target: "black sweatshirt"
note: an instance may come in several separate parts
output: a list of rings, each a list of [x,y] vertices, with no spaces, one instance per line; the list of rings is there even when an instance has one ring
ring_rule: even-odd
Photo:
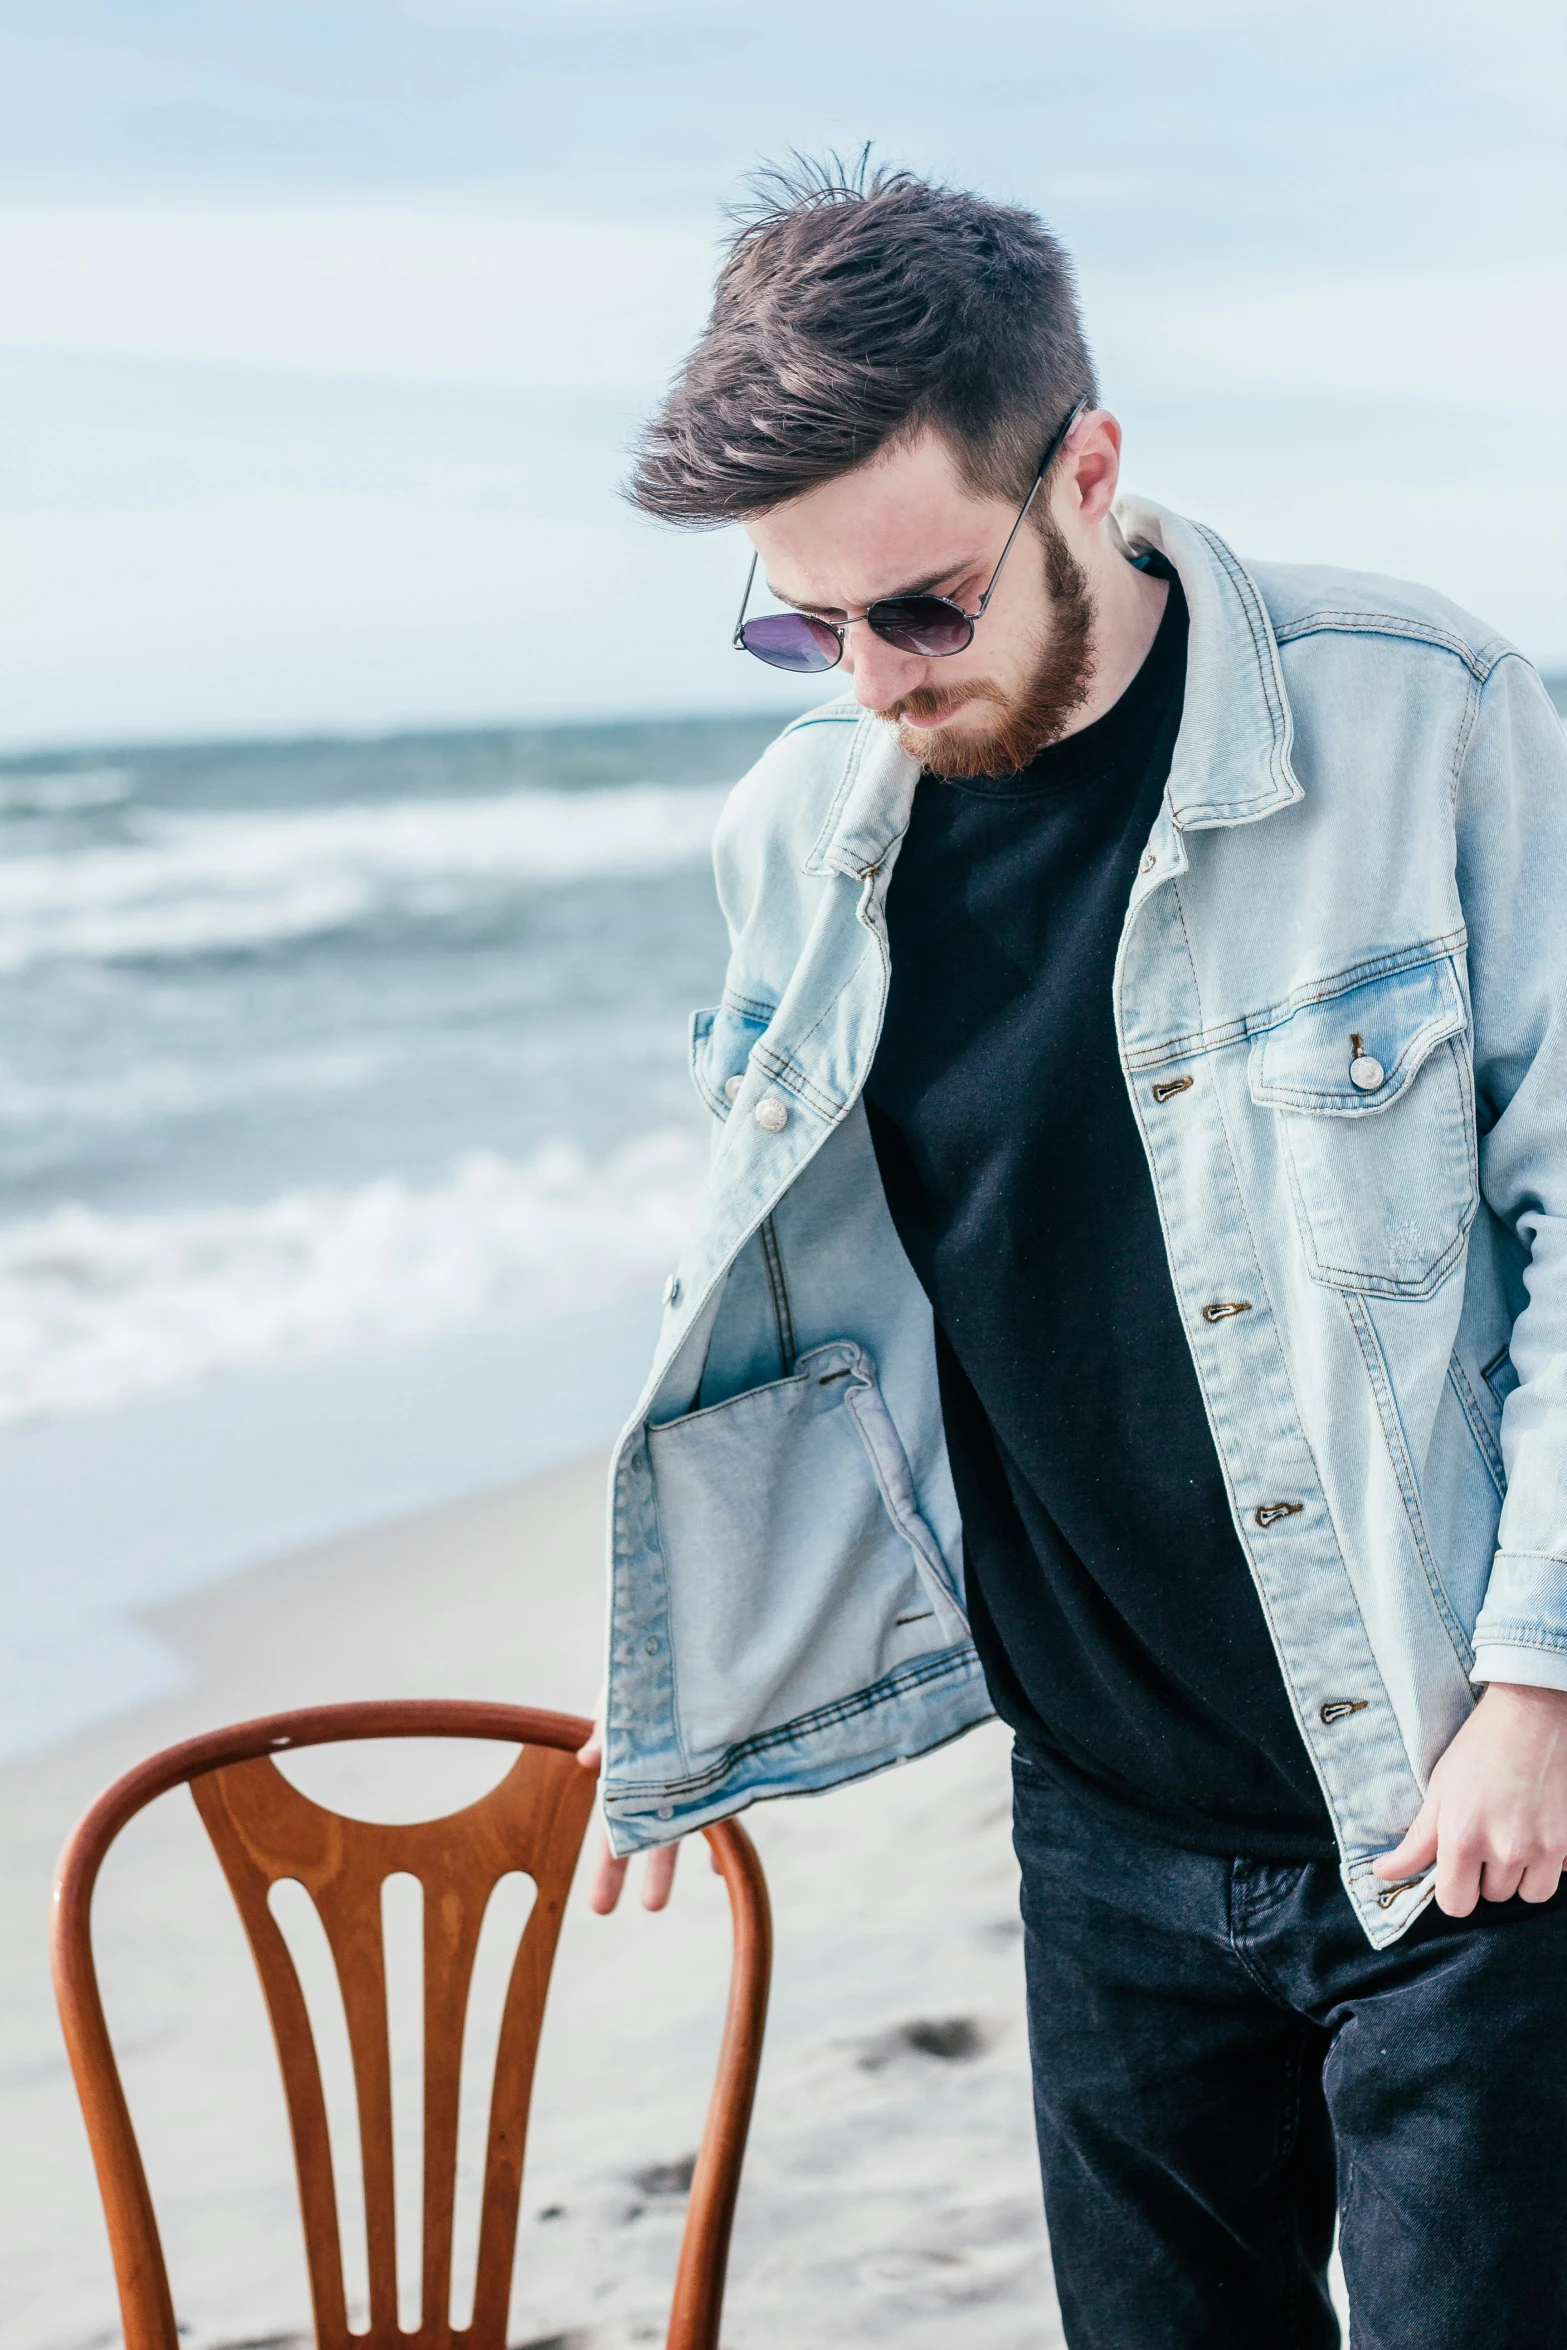
[[[1107,715],[1042,752],[1021,775],[956,783],[922,777],[888,894],[890,1000],[865,1102],[894,1225],[934,1310],[942,1407],[964,1534],[972,1627],[996,1707],[1032,1756],[1087,1802],[1197,1850],[1284,1860],[1331,1855],[1331,1829],[1236,1532],[1172,1287],[1153,1188],[1119,1060],[1113,1013],[1113,965],[1132,882],[1161,802],[1182,710],[1188,616],[1173,579],[1164,619],[1140,673]]]

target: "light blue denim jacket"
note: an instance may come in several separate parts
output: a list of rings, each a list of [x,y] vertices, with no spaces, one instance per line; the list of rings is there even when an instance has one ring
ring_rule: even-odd
[[[1173,1283],[1234,1512],[1300,1727],[1334,1819],[1346,1887],[1373,1944],[1395,1940],[1432,1894],[1430,1875],[1391,1892],[1369,1873],[1416,1813],[1429,1772],[1488,1678],[1567,1687],[1567,743],[1537,675],[1512,647],[1426,590],[1327,570],[1242,564],[1211,530],[1128,500],[1116,512],[1129,552],[1155,547],[1176,567],[1191,612],[1186,703],[1167,788],[1127,909],[1113,982],[1122,1064],[1157,1195]],[[928,1306],[891,1226],[860,1101],[887,999],[884,901],[920,772],[887,727],[839,700],[789,726],[730,797],[714,853],[733,950],[721,1005],[693,1021],[693,1076],[716,1126],[701,1221],[671,1283],[654,1368],[614,1459],[604,1815],[617,1851],[662,1841],[762,1797],[824,1788],[933,1748],[990,1711],[963,1610],[960,1527],[942,1435]]]

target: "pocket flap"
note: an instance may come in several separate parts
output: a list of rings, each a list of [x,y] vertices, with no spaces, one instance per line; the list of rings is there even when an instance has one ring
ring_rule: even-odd
[[[731,1086],[736,1093],[745,1076],[752,1047],[765,1032],[769,1022],[759,1007],[742,1009],[728,1002],[691,1014],[689,1051],[692,1080],[700,1097],[716,1116],[727,1117],[732,1104]]]
[[[1466,1019],[1463,995],[1450,957],[1382,975],[1357,987],[1302,1006],[1287,1019],[1256,1038],[1247,1067],[1251,1097],[1258,1105],[1335,1116],[1362,1117],[1388,1109],[1413,1080],[1436,1045],[1464,1031]]]

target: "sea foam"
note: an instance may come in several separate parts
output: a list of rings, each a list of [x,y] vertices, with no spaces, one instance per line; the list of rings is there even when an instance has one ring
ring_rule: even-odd
[[[122,838],[61,853],[16,854],[0,863],[0,970],[15,971],[49,958],[177,958],[266,947],[392,915],[431,917],[522,889],[650,875],[702,863],[724,795],[722,786],[647,784],[573,791],[534,789],[492,796],[358,803],[310,810],[182,813],[143,810],[126,819]]]
[[[595,1161],[569,1142],[554,1142],[519,1163],[485,1151],[464,1156],[427,1189],[393,1175],[355,1188],[294,1190],[256,1208],[217,1207],[127,1218],[69,1205],[38,1221],[0,1232],[0,1425],[99,1407],[220,1373],[381,1346],[401,1347],[488,1322],[521,1323],[615,1300],[652,1284],[673,1261],[692,1218],[705,1175],[705,1148],[694,1129],[657,1130]]]

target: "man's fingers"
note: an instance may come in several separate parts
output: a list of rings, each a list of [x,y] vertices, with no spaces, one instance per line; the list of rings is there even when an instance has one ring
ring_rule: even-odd
[[[1438,1907],[1450,1916],[1466,1916],[1472,1913],[1480,1896],[1483,1856],[1479,1848],[1454,1837],[1443,1840],[1437,1855],[1435,1896]]]
[[[652,1912],[665,1908],[669,1899],[677,1861],[678,1845],[673,1844],[652,1849],[647,1859],[642,1898],[644,1907]]]
[[[1373,1863],[1373,1873],[1386,1881],[1396,1881],[1419,1875],[1431,1866],[1438,1854],[1437,1807],[1433,1796],[1429,1794],[1400,1845]]]
[[[1535,1863],[1524,1870],[1518,1889],[1521,1898],[1527,1902],[1537,1903],[1549,1900],[1557,1890],[1562,1876],[1562,1860]]]
[[[618,1904],[629,1863],[629,1857],[616,1858],[611,1852],[606,1838],[602,1838],[588,1894],[590,1908],[598,1915],[610,1914]]]
[[[606,1915],[617,1909],[632,1856],[616,1857],[611,1853],[607,1837],[601,1836],[598,1851],[588,1889],[589,1906],[597,1914]],[[651,1911],[661,1911],[668,1903],[675,1872],[678,1844],[655,1848],[646,1855],[642,1898],[644,1907]]]
[[[596,1723],[586,1742],[576,1752],[576,1758],[581,1766],[591,1771],[597,1771],[601,1765],[603,1748],[602,1730]]]
[[[1479,1889],[1481,1898],[1493,1902],[1509,1900],[1518,1890],[1525,1872],[1521,1863],[1487,1860],[1481,1867]]]

